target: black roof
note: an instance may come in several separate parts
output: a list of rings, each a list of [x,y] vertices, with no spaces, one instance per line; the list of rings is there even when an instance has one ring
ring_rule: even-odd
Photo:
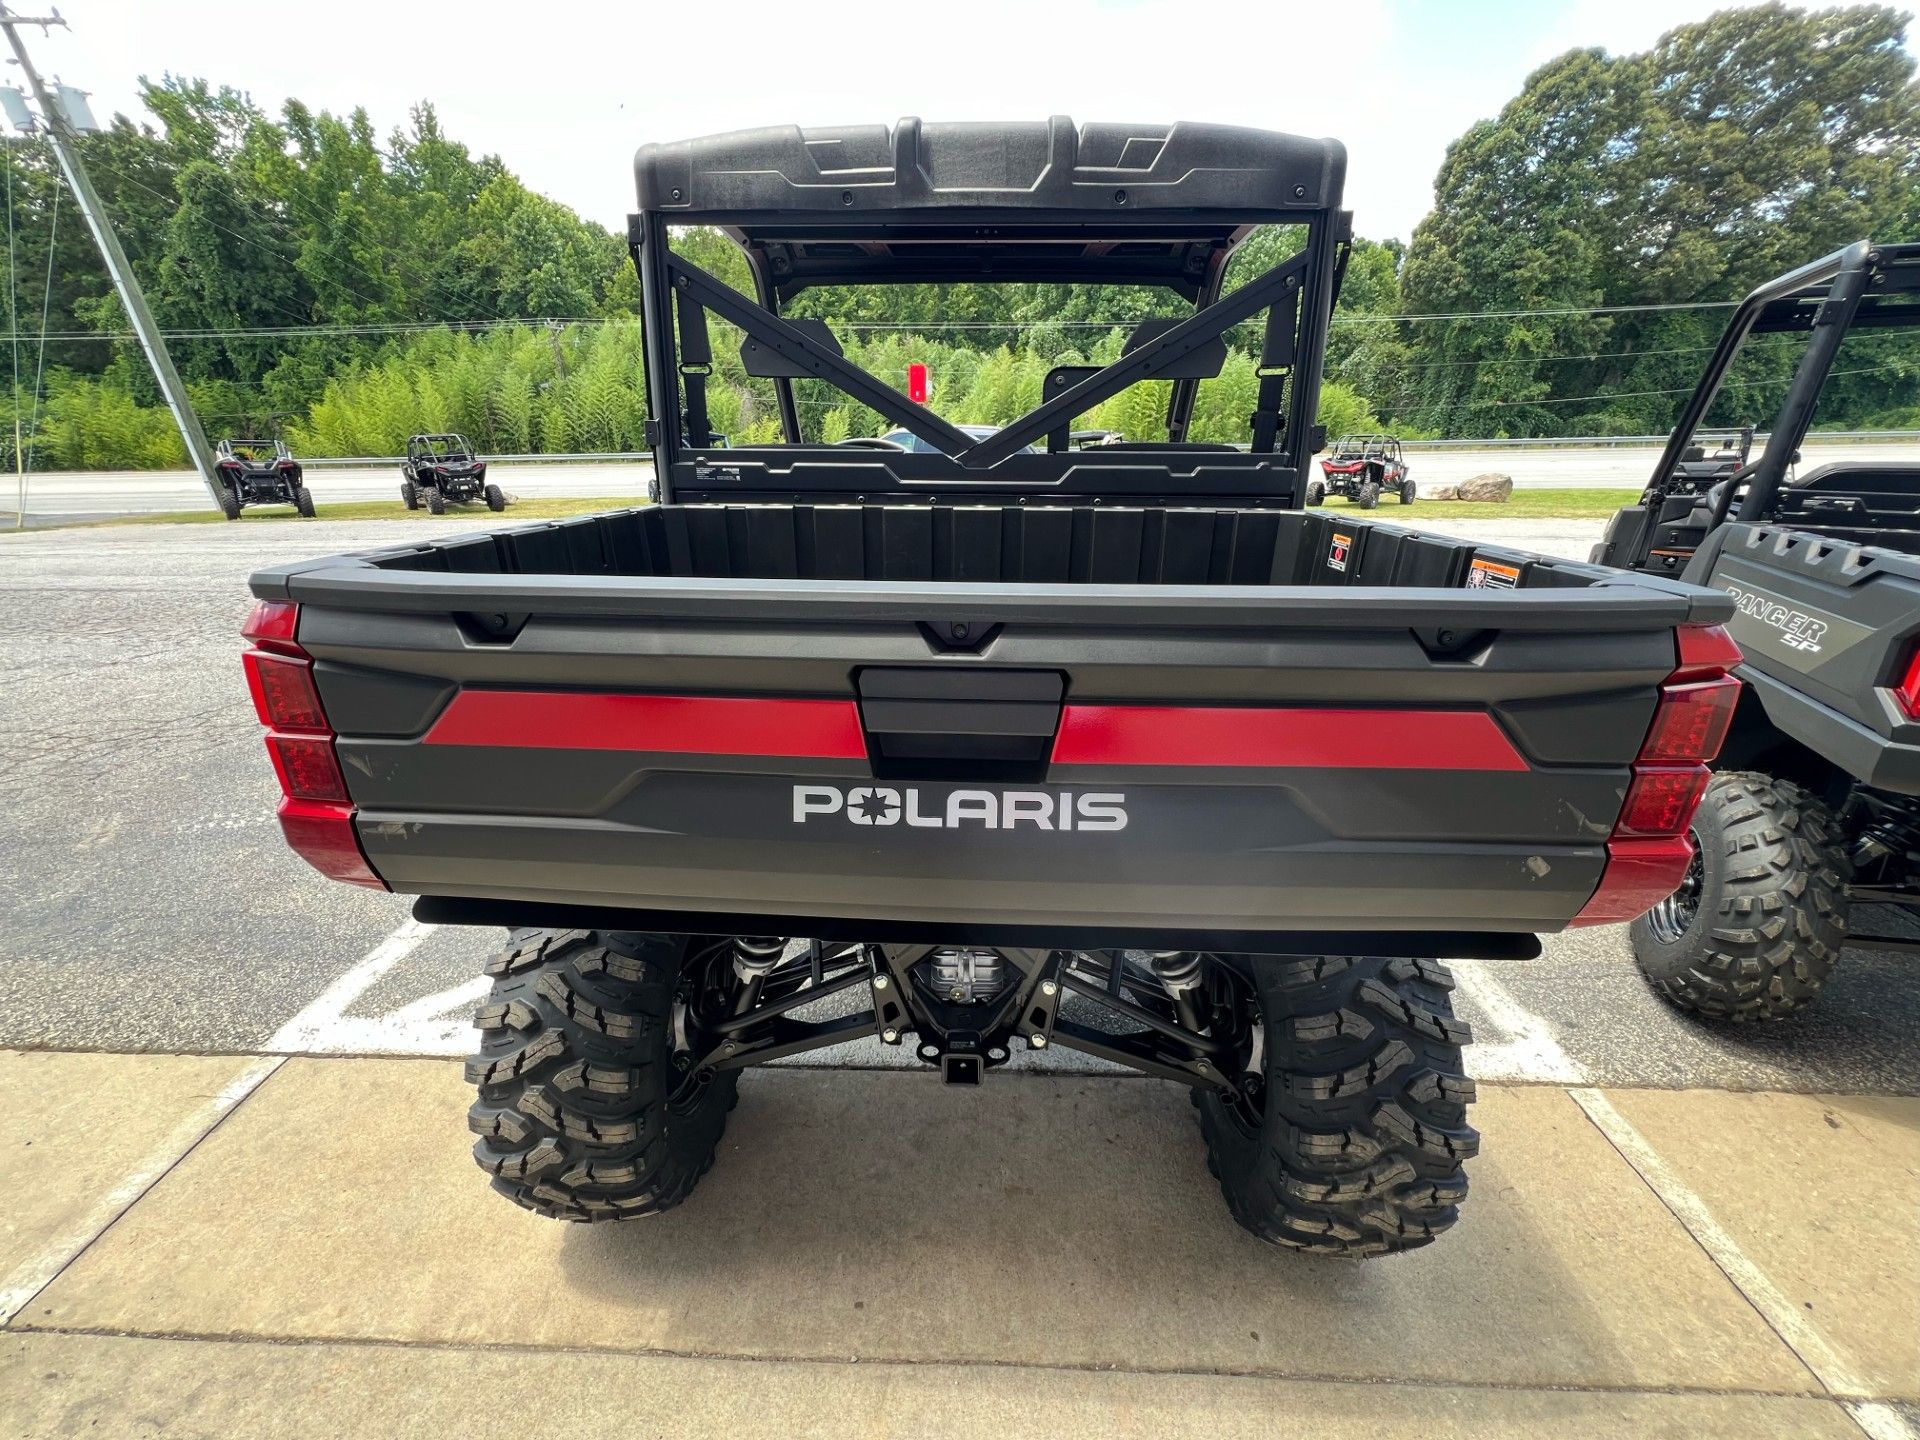
[[[1057,115],[1044,122],[925,122],[909,116],[895,124],[814,128],[776,126],[640,147],[634,160],[640,211],[720,221],[752,214],[806,212],[846,219],[879,212],[1003,209],[1099,211],[1118,216],[1172,210],[1225,212],[1251,218],[1337,208],[1341,199],[1346,157],[1340,142],[1216,124],[1075,123]]]

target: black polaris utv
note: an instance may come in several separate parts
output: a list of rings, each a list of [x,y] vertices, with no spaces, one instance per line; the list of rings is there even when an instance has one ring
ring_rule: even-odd
[[[1715,1018],[1749,1020],[1789,1015],[1815,997],[1847,945],[1920,954],[1920,464],[1839,459],[1789,477],[1845,341],[1871,352],[1844,372],[1889,371],[1891,332],[1920,329],[1920,246],[1860,243],[1758,288],[1736,311],[1640,502],[1617,513],[1592,557],[1596,562],[1674,576],[1725,591],[1738,606],[1730,630],[1746,655],[1737,673],[1746,682],[1710,788],[1692,826],[1697,852],[1683,885],[1631,926],[1638,963],[1659,991],[1681,1007]],[[1758,461],[1746,462],[1751,427],[1719,455],[1696,454],[1695,430],[1712,410],[1744,341],[1754,335],[1806,336],[1808,341]],[[1728,386],[1730,407],[1750,391]]]
[[[303,480],[303,471],[284,442],[228,438],[219,440],[215,446],[216,496],[220,510],[228,520],[238,519],[243,508],[254,505],[291,504],[302,517],[312,518],[315,514],[314,502]]]
[[[451,434],[421,434],[410,438],[403,461],[401,495],[407,509],[416,510],[424,503],[430,514],[441,515],[449,502],[464,503],[482,499],[495,513],[506,509],[506,498],[499,486],[486,480],[487,462],[477,457],[464,436]]]
[[[1675,582],[1303,509],[1329,315],[1350,235],[1338,142],[1206,124],[1038,123],[769,128],[641,149],[629,239],[640,274],[658,504],[262,569],[249,658],[286,796],[280,814],[292,846],[335,879],[413,894],[423,922],[508,927],[470,1068],[477,1159],[503,1194],[541,1214],[586,1222],[650,1215],[680,1202],[713,1160],[741,1070],[858,1038],[898,1048],[952,1085],[982,1085],[1018,1051],[1075,1050],[1192,1089],[1210,1162],[1234,1217],[1261,1237],[1303,1250],[1369,1256],[1426,1244],[1455,1221],[1477,1140],[1445,957],[1529,958],[1539,931],[1627,920],[1679,883],[1690,853],[1683,834],[1718,735],[1694,715],[1732,655],[1726,596]],[[847,285],[893,295],[910,282],[1008,306],[1075,287],[1176,295],[1187,313],[1143,322],[1112,364],[1056,366],[1032,410],[963,428],[848,359],[826,318]],[[1242,444],[1189,439],[1198,390],[1222,373],[1230,335],[1246,334],[1261,376]],[[1073,422],[1135,386],[1166,381],[1168,439],[1073,448]],[[726,382],[780,422],[779,439],[716,445],[714,388]],[[824,441],[825,398],[837,390],[915,442]],[[675,247],[688,226],[716,226],[740,251],[724,277]],[[1292,243],[1267,264],[1235,265],[1261,226]]]
[[[1309,484],[1306,504],[1319,505],[1328,494],[1343,496],[1363,509],[1374,509],[1384,493],[1396,494],[1401,504],[1413,504],[1418,488],[1411,478],[1401,442],[1393,436],[1360,434],[1341,437],[1321,462],[1322,478]]]

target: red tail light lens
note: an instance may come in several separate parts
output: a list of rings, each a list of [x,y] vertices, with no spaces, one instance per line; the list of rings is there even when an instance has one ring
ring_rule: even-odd
[[[1917,646],[1910,660],[1904,676],[1896,689],[1896,695],[1905,713],[1911,718],[1920,719],[1920,646]]]
[[[298,606],[290,602],[260,601],[255,604],[242,630],[242,635],[259,647],[284,653],[305,656],[297,642]]]
[[[349,798],[334,754],[331,736],[286,735],[271,731],[266,740],[284,791],[292,798],[345,804]]]
[[[1614,831],[1615,835],[1654,837],[1683,835],[1689,826],[1709,781],[1710,773],[1703,764],[1667,768],[1637,767]]]
[[[326,730],[327,724],[313,680],[310,661],[256,650],[244,653],[243,660],[256,711],[263,724],[281,730]]]
[[[1682,626],[1677,633],[1677,667],[1668,680],[1668,684],[1725,675],[1741,663],[1744,656],[1723,626]]]
[[[389,888],[369,867],[354,828],[355,813],[335,751],[335,740],[314,680],[312,659],[298,642],[299,607],[289,602],[265,601],[256,604],[242,631],[254,647],[242,657],[256,711],[269,730],[266,744],[284,795],[278,814],[290,848],[329,878],[382,890]]]
[[[1639,758],[1647,762],[1705,762],[1717,755],[1733,718],[1741,682],[1725,674],[1717,678],[1663,686],[1656,713]]]
[[[1664,683],[1608,845],[1608,860],[1598,887],[1571,927],[1630,921],[1679,887],[1694,853],[1689,828],[1712,777],[1707,763],[1718,755],[1736,710],[1740,685],[1728,672],[1741,661],[1740,652],[1722,626],[1690,626],[1678,630],[1675,668]]]

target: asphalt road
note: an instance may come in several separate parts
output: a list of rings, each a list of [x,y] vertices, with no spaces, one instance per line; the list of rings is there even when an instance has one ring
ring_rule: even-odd
[[[238,667],[246,574],[262,561],[379,544],[418,526],[319,521],[294,527],[151,527],[49,531],[0,536],[0,813],[6,825],[0,855],[0,1046],[251,1053],[265,1049],[458,1053],[476,975],[498,932],[412,928],[404,899],[325,882],[286,850],[271,815],[277,794]],[[1665,1009],[1640,982],[1618,928],[1552,938],[1546,959],[1527,965],[1461,965],[1463,1007],[1481,1040],[1474,1063],[1483,1075],[1561,1083],[1896,1093],[1920,1092],[1920,994],[1910,960],[1852,952],[1819,1005],[1801,1018],[1768,1027],[1729,1029],[1699,1024]],[[1574,522],[1491,522],[1500,540],[1579,556],[1598,527]],[[850,1056],[855,1063],[884,1063],[877,1046]]]
[[[1409,458],[1413,475],[1423,491],[1492,471],[1511,475],[1521,487],[1551,489],[1616,487],[1638,489],[1644,485],[1659,454],[1657,447],[1413,451]],[[38,521],[213,508],[204,489],[190,472],[90,472],[30,475],[26,513]],[[530,463],[494,466],[493,473],[505,488],[524,497],[596,497],[633,499],[645,495],[651,462]],[[395,467],[337,468],[311,468],[306,475],[318,505],[398,498],[398,473]],[[1916,458],[1912,445],[1808,445],[1806,465],[1837,456],[1875,460]],[[15,483],[0,477],[0,519],[11,520],[20,511]]]

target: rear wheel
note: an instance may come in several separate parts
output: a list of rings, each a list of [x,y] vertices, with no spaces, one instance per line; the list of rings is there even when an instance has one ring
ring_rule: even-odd
[[[241,504],[237,490],[233,485],[224,481],[216,482],[215,490],[218,507],[228,521],[238,520],[241,510]]]
[[[401,498],[406,509],[410,511],[417,510],[420,504],[419,490],[411,480],[403,479],[401,487]]]
[[[1378,505],[1381,493],[1381,485],[1376,480],[1367,480],[1360,484],[1355,501],[1361,509],[1371,510]]]
[[[1630,925],[1630,939],[1639,967],[1658,993],[1680,1008],[1713,1019],[1744,1021],[1778,1018],[1795,1012],[1816,998],[1840,958],[1847,932],[1845,890],[1851,870],[1831,811],[1804,787],[1757,772],[1731,772],[1714,777],[1693,824],[1696,855],[1680,888]]]
[[[311,518],[315,516],[315,505],[309,489],[303,485],[299,485],[294,488],[295,504],[297,511],[302,517]]]
[[[1319,481],[1311,481],[1307,488],[1305,504],[1310,507],[1322,505],[1326,492],[1324,484]]]
[[[513,944],[489,963],[493,991],[476,1016],[483,1047],[466,1065],[479,1096],[468,1113],[476,1160],[493,1178],[493,1187],[521,1206],[553,1218],[590,1222],[654,1215],[680,1203],[710,1166],[735,1097],[737,1074],[699,1070],[695,1062],[711,1043],[698,1023],[709,975],[723,972],[724,943],[683,935],[633,932],[528,930],[515,932]]]
[[[1258,1237],[1289,1248],[1360,1258],[1425,1246],[1454,1223],[1468,1186],[1462,1163],[1478,1151],[1478,1135],[1465,1118],[1475,1090],[1461,1058],[1471,1031],[1451,1011],[1452,977],[1439,962],[1399,958],[1248,956],[1227,962],[1243,987],[1236,1005],[1215,1011],[1215,1032],[1233,1035],[1242,1095],[1232,1100],[1212,1090],[1194,1092],[1212,1170],[1235,1220]]]
[[[1417,493],[1416,483],[1411,478],[1401,481],[1399,488],[1399,498],[1402,505],[1414,503]]]
[[[435,486],[429,486],[425,491],[425,502],[430,515],[441,515],[445,513],[446,505],[446,499],[441,490]]]
[[[489,509],[495,512],[502,512],[506,507],[506,500],[503,492],[497,484],[489,483],[484,487],[484,496]]]

